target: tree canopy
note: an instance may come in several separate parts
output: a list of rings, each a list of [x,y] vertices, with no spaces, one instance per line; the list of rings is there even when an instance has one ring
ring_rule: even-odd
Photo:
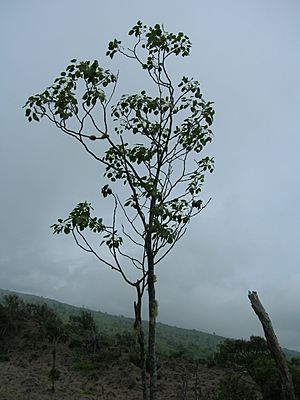
[[[124,56],[145,72],[145,78],[150,79],[153,88],[150,92],[143,89],[133,94],[124,94],[113,103],[119,76],[100,65],[98,61],[78,61],[74,58],[46,90],[29,98],[25,106],[25,114],[30,122],[46,117],[59,129],[79,142],[90,155],[104,167],[105,184],[101,189],[101,194],[105,200],[111,199],[112,210],[110,222],[104,221],[104,217],[94,216],[92,204],[87,201],[80,202],[65,218],[61,218],[52,226],[55,234],[72,234],[77,245],[87,252],[91,253],[107,266],[120,273],[125,281],[136,289],[137,299],[134,305],[135,315],[135,328],[138,333],[144,376],[144,399],[147,399],[144,341],[141,323],[141,307],[143,295],[147,286],[149,303],[149,329],[148,356],[150,372],[150,400],[156,400],[155,328],[158,309],[155,291],[156,276],[154,267],[165,258],[186,231],[188,223],[206,207],[210,199],[204,201],[200,196],[206,172],[213,172],[214,159],[202,153],[205,147],[212,139],[211,126],[213,122],[214,112],[211,101],[205,101],[198,80],[184,76],[176,83],[170,74],[170,63],[173,56],[190,56],[191,42],[182,31],[176,34],[166,31],[163,25],[157,24],[149,28],[140,21],[128,32],[132,40],[131,47],[124,46],[120,40],[115,39],[109,42],[106,55],[113,60],[116,55]],[[99,245],[95,246],[86,232],[100,235]],[[136,273],[133,278],[127,269],[133,267]]]

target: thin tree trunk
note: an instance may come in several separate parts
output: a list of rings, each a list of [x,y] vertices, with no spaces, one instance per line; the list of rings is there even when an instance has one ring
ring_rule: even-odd
[[[155,294],[155,285],[154,262],[152,253],[148,254],[148,286],[149,308],[149,328],[148,351],[148,356],[150,379],[150,400],[157,400],[157,374],[155,342],[156,342],[156,324],[157,308],[157,304]]]
[[[139,348],[140,354],[141,374],[142,384],[143,396],[143,400],[148,400],[147,376],[146,360],[145,349],[145,345],[144,332],[142,326],[142,317],[141,313],[142,299],[142,295],[140,289],[140,287],[137,283],[136,287],[137,291],[137,302],[134,302],[135,322],[135,328],[137,332],[138,338]]]
[[[51,378],[52,384],[52,388],[51,388],[54,393],[55,389],[55,379],[56,363],[56,344],[54,343],[52,351],[52,369],[53,373]]]
[[[252,307],[254,311],[258,317],[262,325],[264,331],[268,346],[273,357],[275,361],[280,375],[282,387],[282,400],[295,400],[294,388],[292,380],[286,361],[285,357],[279,344],[278,340],[274,331],[272,325],[271,321],[268,315],[260,301],[257,292],[254,291],[252,292],[249,291],[248,296]]]

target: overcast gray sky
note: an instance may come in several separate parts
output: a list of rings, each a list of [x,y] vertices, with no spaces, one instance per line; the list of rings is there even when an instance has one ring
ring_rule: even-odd
[[[38,1],[3,0],[0,6],[1,73],[0,218],[0,287],[37,294],[115,314],[131,316],[134,292],[123,284],[120,276],[105,268],[75,246],[70,237],[53,236],[49,226],[81,200],[100,202],[99,189],[103,181],[102,170],[78,145],[45,122],[29,124],[23,114],[22,106],[30,95],[40,92],[66,67],[72,58],[98,60],[108,68],[120,71],[121,88],[129,92],[144,89],[144,82],[126,64],[118,59],[113,63],[104,55],[108,41],[116,37],[124,40],[128,31],[139,19],[149,25],[162,22],[168,31],[184,31],[193,43],[191,57],[178,60],[173,67],[175,74],[192,76],[200,81],[205,98],[215,101],[214,141],[208,150],[216,159],[216,170],[206,181],[203,197],[213,197],[209,207],[192,223],[186,236],[157,271],[158,283],[159,320],[169,324],[201,330],[231,337],[247,337],[263,333],[246,297],[248,290],[256,290],[270,315],[281,342],[284,346],[300,350],[300,322],[299,313],[300,279],[299,207],[300,199],[299,120],[300,90],[300,3],[296,0],[277,0],[153,1],[121,0],[112,2],[68,0]]]

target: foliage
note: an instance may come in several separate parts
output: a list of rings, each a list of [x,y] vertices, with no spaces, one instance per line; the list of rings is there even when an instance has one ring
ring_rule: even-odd
[[[74,365],[74,369],[80,371],[90,371],[96,369],[97,367],[96,365],[90,362],[84,361],[83,361]]]
[[[126,283],[135,288],[137,297],[135,304],[135,325],[140,346],[141,361],[144,370],[143,387],[146,392],[145,374],[144,335],[142,328],[141,303],[146,286],[148,290],[149,311],[148,350],[150,370],[150,399],[155,400],[156,382],[155,350],[157,303],[155,292],[155,267],[172,249],[186,231],[188,222],[205,208],[209,201],[203,202],[200,196],[206,172],[213,172],[214,159],[206,155],[199,155],[212,139],[211,127],[214,115],[212,102],[204,100],[198,80],[184,76],[174,83],[169,70],[169,60],[174,56],[189,57],[191,45],[189,38],[182,32],[176,34],[168,32],[159,24],[149,28],[140,21],[128,32],[133,41],[131,47],[124,47],[120,40],[114,39],[108,45],[107,55],[112,59],[118,54],[131,60],[144,71],[154,87],[151,93],[143,89],[138,93],[122,95],[115,104],[111,105],[119,76],[100,66],[98,61],[78,61],[74,59],[46,90],[29,98],[25,105],[25,114],[29,122],[45,117],[64,133],[79,141],[86,151],[105,168],[104,173],[107,182],[100,191],[105,199],[112,198],[111,223],[105,223],[102,217],[93,216],[93,208],[88,201],[81,202],[64,218],[60,218],[52,227],[55,234],[72,234],[77,245],[107,266],[121,274]],[[89,238],[90,233],[98,233],[100,246],[106,246],[106,252],[95,246]],[[128,273],[128,266],[135,268],[136,274],[133,278]],[[105,147],[95,146],[94,141],[104,141]],[[125,184],[124,191],[114,184],[117,182]],[[99,109],[103,119],[99,122]],[[91,134],[91,126],[95,133]]]
[[[26,303],[15,294],[9,294],[3,296],[0,306],[0,334],[1,358],[5,360],[5,354],[11,348],[18,346],[24,347],[28,345],[35,348],[38,343],[42,343],[46,340],[52,344],[52,366],[48,376],[51,382],[53,392],[55,389],[55,381],[59,379],[60,373],[55,364],[56,356],[56,346],[58,342],[64,342],[67,338],[65,326],[59,316],[45,303],[41,304]]]
[[[99,336],[97,327],[94,319],[91,312],[89,310],[81,309],[79,315],[70,315],[69,318],[68,329],[71,334],[72,340],[69,347],[82,347],[86,350],[95,352],[99,345]]]
[[[18,296],[13,294],[9,294],[4,296],[0,311],[0,326],[1,330],[0,330],[2,338],[13,335],[19,332],[23,327],[26,320],[26,312],[24,303]]]
[[[215,354],[215,359],[218,365],[232,368],[240,372],[247,371],[250,377],[255,381],[259,388],[264,400],[273,400],[281,397],[281,382],[278,370],[269,350],[264,338],[252,336],[249,341],[228,339],[219,345],[219,349]],[[289,363],[289,368],[293,378],[296,393],[300,393],[300,368],[297,366]]]
[[[264,357],[260,357],[253,362],[252,372],[252,376],[255,381],[260,387],[261,392],[264,400],[280,399],[282,391],[281,386],[281,382],[277,367],[274,360],[270,357]]]
[[[79,315],[70,315],[69,318],[69,325],[71,330],[77,331],[85,333],[86,331],[97,332],[97,328],[93,317],[91,312],[88,310],[84,309],[80,309],[80,311]]]
[[[50,342],[65,341],[67,337],[67,333],[61,319],[47,304],[43,303],[44,304],[28,304],[27,308],[32,318],[37,324],[39,329],[39,333],[42,340],[47,338]]]
[[[15,294],[11,295],[5,295],[0,306],[0,327],[1,339],[7,342],[17,337],[30,339],[34,342],[40,340],[40,341],[47,340],[52,343],[55,341],[62,341],[66,340],[66,332],[61,318],[46,304],[40,304],[26,303],[19,297]]]
[[[53,302],[37,297],[24,297],[25,301],[14,294],[13,296],[2,297],[3,301],[0,305],[0,327],[11,334],[4,335],[0,340],[2,360],[8,359],[8,354],[2,345],[14,343],[14,338],[21,338],[20,345],[24,346],[26,342],[40,341],[40,344],[44,344],[44,340],[49,340],[52,344],[52,367],[49,373],[49,378],[53,385],[59,377],[60,372],[55,365],[56,341],[63,341],[67,339],[69,343],[77,337],[81,340],[87,337],[89,331],[98,331],[96,321],[101,324],[100,316],[104,317],[103,321],[107,324],[111,317],[116,330],[112,330],[107,326],[106,334],[111,335],[105,340],[114,345],[125,347],[130,361],[139,367],[139,359],[136,346],[132,332],[128,332],[132,327],[132,320],[121,317],[114,317],[100,313],[94,313],[84,309],[79,310],[74,307]],[[254,388],[245,383],[243,371],[247,371],[259,388],[264,400],[268,400],[280,398],[280,381],[274,361],[265,352],[265,346],[264,339],[252,337],[249,344],[245,341],[238,341],[234,344],[230,339],[219,346],[219,356],[216,354],[213,360],[222,365],[237,369],[238,373],[228,378],[222,383],[219,400],[225,398],[230,399],[228,393],[233,396],[237,393],[241,396],[246,393],[246,386],[251,394]],[[205,340],[210,344],[210,336],[199,332],[165,326],[159,323],[158,327],[165,341],[169,338],[174,353],[170,352],[170,347],[163,354],[177,354],[178,357],[183,358],[187,357],[186,349],[182,343],[194,343],[202,347]],[[299,398],[300,392],[300,369],[298,365],[298,359],[294,358],[288,363],[295,387],[295,393]],[[88,371],[95,367],[94,362],[82,361],[73,367],[82,371]],[[68,322],[63,323],[57,314],[52,308],[52,304],[56,304],[56,309],[60,311],[61,315],[68,315]],[[69,336],[52,336],[54,326],[54,332],[68,332]],[[211,335],[211,340],[219,338],[215,335]],[[116,334],[118,327],[123,327],[123,331],[119,328],[120,333]],[[81,332],[82,336],[76,335],[76,331]],[[182,341],[184,338],[190,339],[186,342]],[[11,325],[10,321],[14,321],[15,325]],[[34,303],[28,303],[29,298]],[[14,326],[11,330],[8,326]],[[30,331],[30,335],[24,334]],[[105,345],[103,338],[101,342]],[[119,320],[120,325],[116,325]],[[60,330],[55,329],[60,326]],[[80,342],[82,347],[84,342]]]
[[[11,329],[9,315],[4,305],[0,304],[0,339],[1,341],[6,338],[8,334],[9,334]]]
[[[172,356],[170,355],[178,356],[182,355],[186,358],[192,358],[194,359],[205,358],[209,356],[225,338],[217,335],[213,335],[195,330],[190,330],[157,323],[157,344],[158,352],[164,355]],[[133,342],[132,327],[134,322],[132,318],[127,318],[123,316],[115,316],[102,312],[89,310],[93,316],[98,332],[101,328],[101,336],[105,335],[111,337],[116,337],[116,342],[128,346]],[[27,304],[46,304],[50,308],[67,324],[71,315],[80,315],[80,309],[74,306],[37,296],[18,293],[18,296]],[[11,292],[0,290],[0,299],[2,293],[5,295]],[[144,327],[146,331],[146,323]]]
[[[289,361],[290,361],[290,364],[296,366],[300,366],[300,360],[299,356],[297,357],[291,357]]]
[[[216,400],[257,400],[257,390],[250,384],[245,382],[240,374],[232,372],[231,373],[227,373],[220,383],[220,389]]]
[[[237,340],[227,339],[219,345],[219,349],[215,354],[215,359],[218,364],[223,366],[232,367],[238,367],[244,369],[249,373],[253,370],[253,364],[258,357],[263,356],[271,356],[266,342],[263,338],[255,336],[251,336],[249,341],[241,339]]]
[[[129,280],[120,261],[122,259],[142,271],[147,271],[145,253],[138,259],[129,254],[129,244],[145,247],[145,238],[151,236],[151,251],[157,259],[156,264],[164,257],[182,235],[190,219],[201,211],[205,205],[198,197],[204,181],[205,173],[213,171],[213,159],[207,156],[199,158],[199,154],[212,139],[211,129],[214,113],[212,103],[204,100],[197,80],[183,76],[177,84],[173,83],[167,70],[167,62],[171,56],[189,56],[191,44],[189,38],[181,32],[175,34],[167,32],[158,24],[148,28],[139,21],[128,33],[135,39],[132,49],[126,50],[117,38],[109,43],[107,54],[112,60],[118,53],[134,61],[148,74],[158,93],[153,97],[144,90],[137,94],[123,95],[115,105],[110,105],[118,79],[117,75],[100,66],[98,61],[78,61],[74,59],[47,90],[28,98],[25,107],[25,114],[29,121],[46,117],[65,133],[79,141],[90,155],[105,166],[105,177],[112,183],[120,180],[128,190],[128,194],[123,198],[106,184],[101,191],[104,198],[112,196],[114,202],[112,224],[105,224],[102,218],[92,216],[93,207],[86,201],[79,203],[66,218],[53,225],[54,233],[72,233],[78,245],[112,268],[121,273],[126,282],[136,286],[136,281]],[[102,238],[101,245],[106,244],[115,263],[107,260],[95,250],[84,234],[86,230],[100,234]],[[104,138],[106,150],[102,148],[100,155],[90,143]],[[129,225],[129,230],[122,223],[118,224],[117,213],[121,210]],[[94,115],[102,110],[103,118],[101,124]],[[88,132],[92,126],[96,133],[92,135]],[[143,283],[146,277],[142,274]]]
[[[279,374],[278,369],[275,362],[272,358],[268,357],[260,357],[253,363],[253,378],[258,384],[260,386],[263,397],[264,400],[280,399],[282,391],[281,386],[281,380]],[[295,394],[298,398],[300,394],[300,370],[299,366],[292,365],[289,361],[288,363],[289,371],[290,371],[294,386]]]
[[[292,376],[294,387],[296,397],[300,398],[300,366],[296,364],[290,363],[289,365],[289,369]],[[299,362],[299,359],[298,360]]]

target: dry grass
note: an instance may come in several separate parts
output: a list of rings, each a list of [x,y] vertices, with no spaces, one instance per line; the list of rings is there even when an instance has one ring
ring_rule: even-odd
[[[0,377],[0,400],[82,400],[87,399],[100,400],[142,400],[140,369],[129,361],[129,350],[125,346],[111,345],[102,345],[100,350],[94,355],[83,354],[70,349],[65,345],[59,345],[57,349],[57,367],[60,372],[60,377],[56,384],[56,391],[52,392],[48,375],[51,368],[51,346],[47,344],[38,344],[35,349],[23,346],[8,353],[9,360],[0,361],[1,372]],[[204,364],[199,364],[197,372],[195,362],[185,360],[177,358],[159,357],[158,388],[160,400],[170,399],[187,400],[213,399],[220,379],[223,375],[223,371],[215,367],[209,368]],[[196,398],[196,392],[200,397]]]

